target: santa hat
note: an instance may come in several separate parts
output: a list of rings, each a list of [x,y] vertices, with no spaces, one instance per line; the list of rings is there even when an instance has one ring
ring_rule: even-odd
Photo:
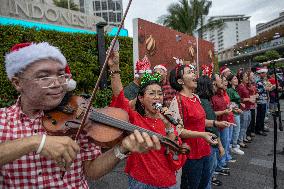
[[[228,67],[224,66],[223,65],[220,69],[220,73],[221,75],[225,72],[230,71],[230,69]]]
[[[261,68],[256,68],[256,72],[259,73],[267,73],[268,71],[268,69],[263,67],[259,67]]]
[[[11,49],[10,53],[6,54],[5,59],[5,66],[7,75],[10,80],[11,80],[13,76],[23,70],[29,65],[37,61],[45,59],[52,59],[56,60],[60,63],[65,67],[68,66],[67,63],[66,59],[59,49],[58,48],[53,46],[46,42],[38,43],[31,43],[27,42],[29,43],[22,43],[14,45]],[[69,71],[70,73],[70,68]]]
[[[76,81],[72,79],[72,76],[70,68],[67,64],[65,68],[65,73],[70,75],[71,77],[67,84],[67,91],[71,91],[75,89],[76,87]]]
[[[161,69],[165,71],[166,73],[167,71],[166,64],[158,64],[160,65],[156,65],[153,69],[153,70],[157,69]]]
[[[148,59],[146,55],[142,60],[143,61],[138,60],[136,63],[135,76],[137,78],[139,78],[141,74],[148,73],[152,73],[151,66],[149,59]]]

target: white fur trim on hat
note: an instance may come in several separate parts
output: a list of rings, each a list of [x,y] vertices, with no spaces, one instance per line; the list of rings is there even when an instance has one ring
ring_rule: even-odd
[[[50,45],[50,44],[46,42],[41,42],[43,43],[37,43],[39,44],[34,43],[28,46],[18,49],[20,50],[9,52],[11,53],[6,54],[5,59],[5,63],[6,71],[7,75],[10,80],[15,74],[26,68],[30,64],[40,60],[45,59],[51,58],[57,60],[65,67],[67,63],[66,59],[64,56],[58,48]]]
[[[156,65],[153,69],[153,70],[161,68],[159,69],[161,69],[165,71],[166,73],[167,71],[167,70],[165,66],[161,65]]]
[[[224,68],[226,69],[222,70],[221,74],[224,74],[222,73],[226,72],[231,70],[228,68]]]
[[[139,70],[138,73],[136,69],[134,77],[139,78],[143,75],[141,74],[148,73],[152,73],[152,70]]]
[[[268,71],[269,70],[265,68],[261,68],[256,71],[258,73],[267,73]]]
[[[77,85],[76,81],[71,78],[68,82],[67,85],[67,91],[71,91],[75,89],[76,87],[76,83]]]

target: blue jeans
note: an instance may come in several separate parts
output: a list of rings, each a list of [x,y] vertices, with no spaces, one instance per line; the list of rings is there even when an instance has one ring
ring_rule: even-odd
[[[128,176],[128,189],[177,189],[179,188],[175,185],[170,187],[157,187],[146,184],[143,183],[138,181],[132,177],[130,176]],[[159,179],[158,177],[157,179]]]
[[[235,126],[231,125],[228,129],[229,129],[228,138],[228,142],[227,140],[228,144],[228,147],[226,153],[225,151],[226,157],[226,161],[228,161],[232,159],[232,156],[230,154],[230,145],[232,140],[233,128]]]
[[[218,161],[217,160],[219,152],[218,148],[215,148],[211,147],[211,153],[210,158],[212,162],[211,164],[210,175],[210,179],[208,184],[206,188],[206,189],[210,189],[212,188],[211,184],[212,178],[216,169]]]
[[[239,136],[240,130],[240,115],[234,115],[235,122],[236,126],[233,126],[233,130],[231,142],[232,144],[232,148],[236,148],[237,146]]]
[[[195,160],[191,159],[188,159],[182,169],[181,184],[181,189],[205,189],[207,186],[209,182],[211,177],[210,170],[212,166],[212,162],[210,156],[207,156],[200,159]]]
[[[227,153],[229,149],[229,141],[230,143],[229,136],[229,128],[225,128],[221,131],[220,132],[220,136],[221,142],[225,151],[225,155],[221,157],[219,156],[218,160],[218,164],[216,169],[219,170],[220,170],[226,165],[228,160],[229,160],[228,154]]]
[[[241,125],[240,129],[239,140],[238,138],[239,142],[243,142],[243,141],[246,137],[246,132],[251,120],[251,115],[250,110],[247,110],[243,112],[240,116],[240,125]]]

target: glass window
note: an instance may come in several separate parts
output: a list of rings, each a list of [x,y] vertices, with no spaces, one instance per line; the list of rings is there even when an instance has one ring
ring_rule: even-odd
[[[103,14],[102,12],[102,17],[104,18],[107,23],[108,21],[108,15],[105,11]]]
[[[95,2],[94,7],[95,12],[96,11],[100,11],[101,10],[101,6],[100,1],[95,1],[94,4]]]
[[[103,1],[102,4],[102,10],[107,10],[107,2]]]
[[[121,14],[122,13],[117,13],[117,22],[121,22],[121,18],[122,20],[121,16],[122,17]]]
[[[116,10],[121,10],[121,6],[119,2],[116,2]]]
[[[115,16],[113,12],[109,12],[109,22],[115,22],[115,17],[114,19]]]
[[[96,13],[96,17],[97,16],[101,17],[103,15],[100,13]]]

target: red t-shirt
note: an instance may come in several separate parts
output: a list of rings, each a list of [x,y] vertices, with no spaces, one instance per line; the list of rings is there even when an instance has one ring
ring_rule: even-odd
[[[140,153],[132,153],[128,158],[126,163],[125,172],[129,174],[130,176],[143,183],[151,185],[158,187],[168,187],[172,186],[176,184],[176,178],[175,173],[178,169],[182,167],[186,160],[186,155],[179,155],[179,161],[174,161],[171,152],[169,155],[165,155],[166,148],[163,145],[160,150],[153,150],[147,153],[142,154]],[[129,122],[133,124],[146,129],[160,134],[166,137],[165,126],[162,120],[158,119],[150,118],[142,116],[137,112],[131,109],[129,105],[129,101],[124,97],[123,89],[118,97],[113,97],[111,105],[112,106],[125,110],[129,115]]]
[[[250,98],[249,90],[248,89],[246,85],[245,87],[245,85],[241,83],[241,85],[240,83],[237,88],[238,94],[240,95],[242,102],[243,100],[245,98]],[[243,102],[245,104],[245,108],[241,107],[241,109],[246,111],[249,110],[250,110],[251,104],[251,102],[247,101]]]
[[[219,90],[211,99],[212,104],[213,108],[213,109],[215,112],[218,111],[223,111],[227,109],[228,105],[226,101],[225,102],[224,93],[223,95],[224,91],[223,90]],[[223,115],[217,116],[217,120],[220,121],[228,121],[228,115],[224,114]],[[219,130],[224,130],[221,128],[219,128]]]
[[[231,103],[230,98],[228,95],[226,91],[223,92],[223,93],[225,101],[226,101],[227,105],[227,107],[230,106]],[[233,112],[230,112],[228,115],[228,120],[227,121],[231,123],[235,123],[234,116]]]
[[[247,85],[247,87],[249,91],[249,95],[252,96],[256,95],[257,93],[256,85],[254,84],[251,84]],[[256,103],[253,103],[249,102],[250,106],[250,109],[255,109],[256,107]]]
[[[198,97],[194,96],[193,98],[185,97],[187,96],[180,95],[181,99],[182,107],[181,107],[183,115],[184,127],[185,129],[193,131],[205,132],[205,124],[206,114],[200,102]],[[202,138],[188,138],[182,140],[187,143],[189,146],[191,150],[189,155],[188,156],[189,159],[200,159],[203,157],[207,156],[211,153],[209,144]]]

